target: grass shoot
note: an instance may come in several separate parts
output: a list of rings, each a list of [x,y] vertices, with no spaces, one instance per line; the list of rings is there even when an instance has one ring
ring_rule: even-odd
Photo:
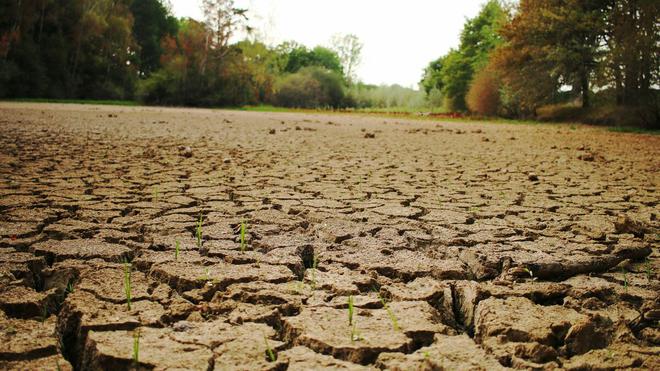
[[[177,239],[176,238],[175,245],[175,261],[178,261],[178,259],[180,251],[180,241]]]
[[[352,295],[351,294],[348,298],[348,318],[349,326],[353,325],[354,305],[354,300]]]
[[[240,248],[241,252],[245,251],[247,247],[247,241],[246,237],[247,231],[247,224],[244,219],[241,221],[240,230]]]
[[[378,297],[387,313],[392,323],[393,328],[395,331],[399,331],[400,329],[398,322],[398,321],[395,315],[392,311],[388,304],[382,296],[378,293]]]
[[[197,244],[198,248],[201,248],[202,244],[202,231],[203,219],[203,215],[200,213],[199,219],[196,225],[196,231],[195,236],[196,234]]]
[[[316,290],[316,271],[318,266],[319,258],[318,260],[318,255],[314,254],[312,264],[312,273],[311,271],[312,279],[312,290]]]
[[[266,354],[268,358],[269,362],[274,362],[278,359],[277,358],[275,354],[270,346],[268,342],[268,338],[264,335],[264,340],[266,348]]]
[[[132,272],[132,268],[131,263],[127,261],[129,260],[124,260],[124,288],[125,294],[128,310],[131,310],[131,294],[132,290],[131,286],[132,286],[131,278]]]
[[[140,330],[138,329],[134,331],[133,336],[133,349],[132,358],[133,364],[136,368],[139,363],[139,350],[140,334]]]

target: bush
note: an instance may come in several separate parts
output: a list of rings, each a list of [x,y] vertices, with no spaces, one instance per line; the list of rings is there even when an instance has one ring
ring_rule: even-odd
[[[584,109],[574,104],[556,104],[554,105],[548,105],[538,108],[536,118],[541,121],[570,122],[580,122],[589,124],[602,125],[621,127],[636,127],[648,129],[660,129],[660,111],[657,106],[650,105],[642,106],[618,106],[611,104]]]
[[[275,95],[275,104],[283,107],[306,108],[324,108],[331,107],[336,108],[341,107],[344,100],[344,90],[342,78],[339,74],[330,71],[319,67],[302,68],[299,72],[288,75],[281,80],[277,87]]]
[[[500,106],[500,83],[493,73],[488,69],[483,69],[477,73],[472,81],[468,92],[466,96],[466,104],[471,112],[486,116],[494,116],[499,112]]]

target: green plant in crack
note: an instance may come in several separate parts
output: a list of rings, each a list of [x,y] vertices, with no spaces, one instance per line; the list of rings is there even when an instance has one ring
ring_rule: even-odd
[[[270,362],[274,362],[278,359],[277,358],[275,354],[269,344],[267,336],[264,335],[264,340],[266,348],[266,354]]]
[[[348,318],[349,326],[353,325],[354,307],[354,300],[352,295],[351,294],[348,298]]]
[[[175,261],[178,261],[178,259],[180,251],[180,242],[177,238],[175,241]]]
[[[240,244],[240,251],[244,253],[247,248],[247,224],[245,220],[241,220],[240,228],[239,232]]]
[[[314,254],[312,260],[312,266],[311,277],[312,275],[311,282],[311,286],[312,290],[316,290],[317,281],[316,280],[316,273],[318,266],[319,260],[319,256],[316,254]]]
[[[378,297],[387,313],[389,317],[392,324],[393,328],[395,331],[399,331],[400,329],[397,318],[393,312],[384,298],[378,292]]]
[[[131,310],[132,288],[132,282],[131,278],[132,274],[132,265],[129,261],[125,259],[123,264],[124,266],[124,289],[127,306],[128,310]]]
[[[73,281],[69,281],[65,290],[67,294],[72,294],[74,292],[74,288]]]
[[[202,243],[202,232],[203,220],[203,216],[200,212],[199,220],[196,224],[196,228],[195,233],[197,241],[197,247],[201,249]]]
[[[133,347],[132,360],[134,367],[138,368],[137,367],[139,363],[139,355],[140,335],[140,330],[138,329],[134,331],[133,336]]]
[[[153,187],[152,194],[152,201],[156,202],[157,201],[159,200],[160,195],[160,191],[158,186],[157,185]]]
[[[644,266],[645,268],[645,274],[647,278],[647,279],[650,283],[653,273],[653,271],[650,260],[649,261],[648,256],[645,260]]]

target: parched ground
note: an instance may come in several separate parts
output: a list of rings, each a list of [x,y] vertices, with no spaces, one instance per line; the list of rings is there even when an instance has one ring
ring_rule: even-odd
[[[267,113],[233,111],[0,103],[0,341],[0,369],[34,370],[158,369],[226,370],[399,369],[626,369],[660,369],[660,221],[660,137],[617,133],[586,127],[412,121],[343,115]],[[130,305],[126,297],[130,277]]]

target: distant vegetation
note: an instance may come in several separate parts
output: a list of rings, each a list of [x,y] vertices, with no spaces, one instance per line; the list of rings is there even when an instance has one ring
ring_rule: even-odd
[[[0,98],[26,98],[79,100],[136,101],[147,104],[195,106],[247,106],[272,105],[301,108],[345,108],[362,110],[471,112],[476,115],[592,122],[652,128],[660,125],[660,28],[658,21],[660,3],[652,0],[522,0],[511,5],[495,0],[486,1],[478,15],[466,21],[457,47],[429,64],[422,77],[419,90],[398,86],[375,86],[361,83],[354,72],[360,63],[362,44],[354,35],[335,35],[329,45],[311,48],[291,41],[272,46],[264,44],[254,37],[235,43],[230,42],[238,31],[251,32],[247,10],[236,8],[233,0],[204,0],[204,20],[176,19],[163,0],[24,0],[0,2]]]
[[[529,117],[546,120],[573,120],[614,125],[635,125],[649,128],[660,127],[660,44],[660,2],[653,0],[588,1],[578,0],[521,0],[517,6],[507,7],[501,1],[489,0],[476,17],[467,21],[462,32],[459,47],[429,64],[421,82],[428,96],[441,95],[448,110],[467,110],[484,116]]]

